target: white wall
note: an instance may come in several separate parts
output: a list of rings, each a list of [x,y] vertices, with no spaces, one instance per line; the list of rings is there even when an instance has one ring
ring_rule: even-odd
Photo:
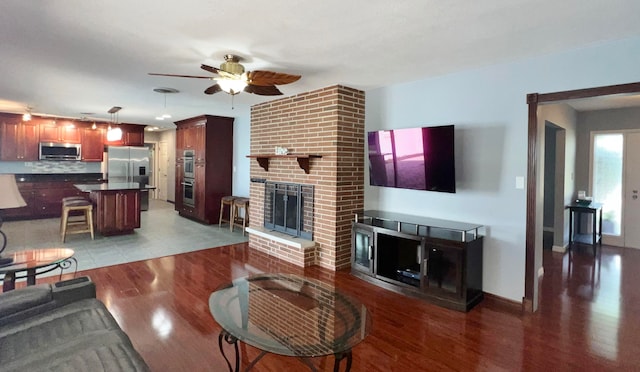
[[[232,191],[233,195],[249,197],[250,184],[250,159],[246,157],[250,152],[250,109],[240,110],[234,116],[233,172]]]
[[[520,302],[524,294],[526,190],[515,188],[515,177],[527,175],[527,113],[526,94],[535,92],[544,93],[640,81],[640,38],[634,38],[567,52],[499,65],[367,91],[366,102],[366,131],[386,129],[449,124],[456,124],[456,158],[457,194],[452,194],[374,187],[365,185],[365,208],[378,209],[476,223],[485,225],[483,290],[487,292]]]

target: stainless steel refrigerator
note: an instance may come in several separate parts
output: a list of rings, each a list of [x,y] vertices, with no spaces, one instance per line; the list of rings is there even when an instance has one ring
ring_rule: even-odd
[[[139,183],[141,188],[148,186],[151,173],[150,162],[150,151],[147,147],[109,146],[107,156],[108,162],[107,167],[107,178],[109,183],[121,183],[134,182]],[[141,210],[146,211],[149,206],[149,193],[148,189],[143,189],[141,193]]]

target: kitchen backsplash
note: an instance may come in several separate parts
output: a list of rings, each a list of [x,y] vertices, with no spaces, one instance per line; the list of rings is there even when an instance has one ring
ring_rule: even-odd
[[[32,162],[0,162],[0,173],[5,173],[26,174],[30,173],[35,174],[58,173],[101,173],[101,163],[97,162],[65,161],[34,161]]]

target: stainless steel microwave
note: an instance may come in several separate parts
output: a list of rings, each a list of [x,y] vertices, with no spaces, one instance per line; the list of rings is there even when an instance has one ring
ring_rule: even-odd
[[[78,144],[42,142],[39,145],[39,160],[64,160],[77,161],[81,160],[81,146],[82,145]]]

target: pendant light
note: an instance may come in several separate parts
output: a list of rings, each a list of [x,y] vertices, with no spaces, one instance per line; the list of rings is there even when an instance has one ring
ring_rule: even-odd
[[[118,113],[123,107],[115,106],[108,110],[108,112],[111,116],[111,121],[107,129],[107,141],[111,142],[114,141],[118,141],[122,139],[122,132],[121,128],[117,127],[111,127],[111,122],[115,126],[118,120]]]
[[[174,94],[179,92],[179,90],[173,88],[162,87],[158,88],[155,88],[152,90],[158,93],[162,93],[164,96],[164,107],[163,111],[161,115],[155,117],[156,120],[160,120],[170,119],[171,115],[168,113],[166,105],[167,99],[167,94]]]

